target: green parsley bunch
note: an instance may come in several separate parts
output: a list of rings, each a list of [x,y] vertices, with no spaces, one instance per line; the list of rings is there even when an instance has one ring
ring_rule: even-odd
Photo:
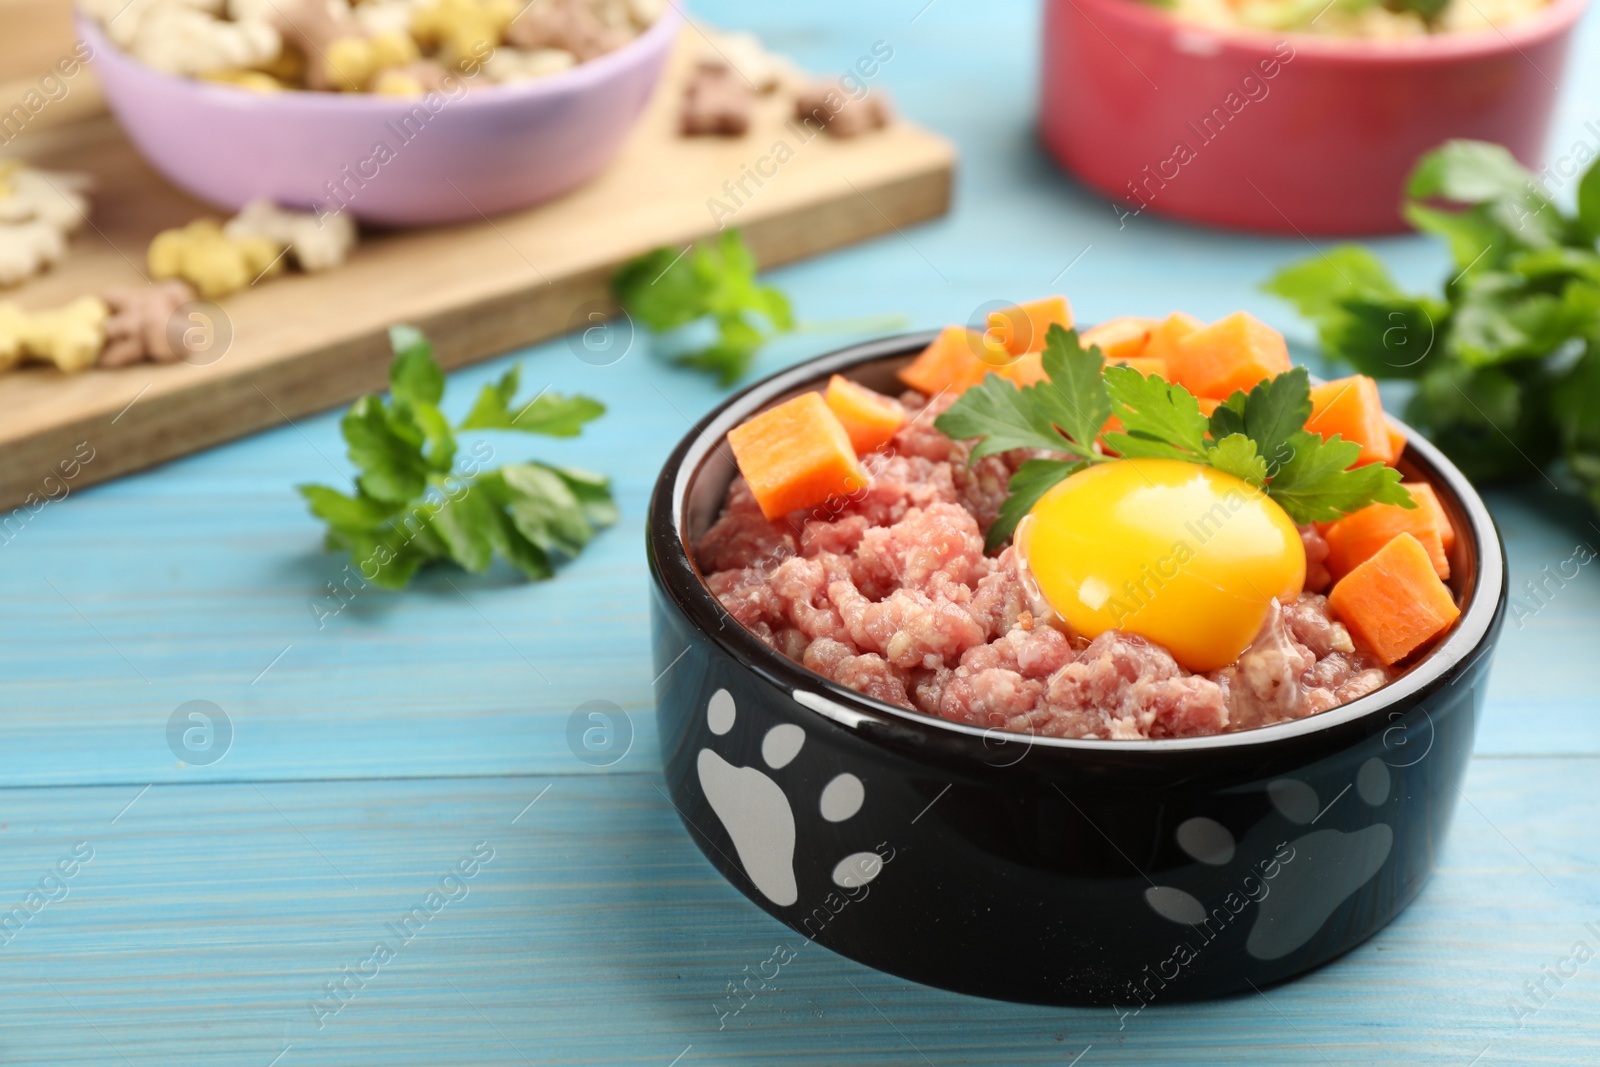
[[[1373,254],[1359,245],[1343,245],[1278,272],[1263,288],[1287,300],[1316,325],[1325,353],[1375,378],[1414,380],[1416,389],[1405,409],[1406,420],[1436,442],[1471,479],[1485,482],[1516,481],[1561,459],[1595,506],[1600,506],[1600,161],[1589,167],[1578,182],[1575,213],[1562,212],[1535,177],[1498,144],[1453,140],[1423,157],[1409,179],[1404,214],[1416,228],[1445,240],[1456,262],[1440,296],[1404,293]]]
[[[365,579],[387,588],[404,588],[421,565],[446,559],[473,573],[486,571],[496,553],[532,580],[552,577],[554,556],[576,556],[599,529],[618,520],[607,477],[592,472],[531,461],[484,469],[493,452],[480,444],[457,471],[457,431],[506,430],[571,438],[606,409],[595,399],[544,392],[517,406],[520,367],[515,366],[495,383],[484,386],[466,418],[453,428],[438,406],[444,391],[444,378],[426,338],[412,327],[396,326],[389,331],[395,355],[390,367],[390,399],[370,394],[359,399],[342,418],[341,427],[351,461],[359,468],[353,495],[316,483],[298,486],[312,513],[328,523],[327,548],[347,551]]]
[[[676,355],[676,363],[715,374],[723,386],[731,385],[749,370],[759,349],[776,334],[790,331],[795,324],[787,297],[775,287],[756,282],[756,262],[737,229],[724,230],[714,241],[698,244],[688,251],[668,247],[658,248],[621,266],[611,280],[612,293],[629,315],[653,331],[666,332],[707,320],[715,328],[717,338],[711,345]]]

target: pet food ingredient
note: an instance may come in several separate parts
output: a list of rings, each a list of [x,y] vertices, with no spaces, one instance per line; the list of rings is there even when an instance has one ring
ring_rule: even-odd
[[[484,572],[497,554],[531,580],[553,577],[556,557],[576,557],[599,530],[618,520],[607,477],[592,472],[531,461],[487,469],[481,464],[494,454],[480,443],[458,466],[457,433],[467,430],[508,430],[571,437],[606,409],[590,398],[542,392],[532,401],[518,404],[519,368],[515,366],[497,382],[484,386],[467,418],[453,428],[439,409],[445,382],[428,342],[416,329],[397,325],[389,332],[396,355],[390,367],[391,398],[369,395],[357,401],[340,422],[350,457],[359,470],[353,495],[319,484],[298,487],[313,514],[328,523],[327,548],[348,551],[362,578],[387,588],[403,588],[422,565],[446,559],[473,573]]]
[[[859,98],[843,95],[835,83],[821,80],[801,89],[796,98],[795,117],[801,121],[811,121],[831,136],[843,139],[849,139],[887,126],[892,120],[892,111],[884,89],[871,90]]]
[[[686,136],[714,135],[721,136],[741,136],[748,131],[755,101],[755,91],[747,81],[729,66],[722,64],[696,65],[685,85],[680,113],[680,132]]]
[[[1236,391],[1247,391],[1263,380],[1288,371],[1291,366],[1285,341],[1280,333],[1242,310],[1182,337],[1164,356],[1173,381],[1196,395],[1225,400]]]
[[[1015,545],[1021,566],[1034,578],[1046,600],[1076,632],[1092,639],[1112,629],[1139,635],[1167,649],[1184,669],[1202,674],[1232,664],[1257,637],[1277,603],[1292,603],[1303,592],[1307,559],[1298,529],[1286,513],[1259,488],[1214,468],[1174,459],[1135,459],[1103,464],[1079,471],[1045,493],[1016,531]]]
[[[1189,390],[1122,365],[1107,366],[1097,353],[1083,349],[1075,332],[1053,324],[1048,331],[1042,363],[1046,379],[1023,388],[991,375],[963,393],[939,419],[938,428],[956,439],[981,439],[971,450],[975,458],[1025,447],[1064,458],[1032,457],[1013,474],[1009,494],[987,538],[990,551],[1004,543],[1019,521],[1052,486],[1090,464],[1112,461],[1094,444],[1113,414],[1123,428],[1106,434],[1105,444],[1121,457],[1178,459],[1212,466],[1261,488],[1299,524],[1331,521],[1374,501],[1415,506],[1399,483],[1399,472],[1382,465],[1356,466],[1360,446],[1341,440],[1325,441],[1303,428],[1311,413],[1308,374],[1299,367],[1258,383],[1249,393],[1236,391],[1206,416]]]
[[[281,272],[284,247],[281,243],[258,236],[229,237],[216,220],[202,217],[182,228],[163,231],[152,241],[147,254],[149,272],[155,280],[178,278],[190,283],[201,296],[212,299],[240,290],[260,279]]]
[[[1419,505],[1411,510],[1383,503],[1368,505],[1323,528],[1323,534],[1329,549],[1325,563],[1335,582],[1383,549],[1394,538],[1402,533],[1409,533],[1426,549],[1435,571],[1441,579],[1449,579],[1450,571],[1446,540],[1453,545],[1454,533],[1430,486],[1418,483],[1402,483]]]
[[[975,385],[990,373],[997,373],[1010,362],[1010,356],[1000,347],[989,342],[986,335],[960,325],[949,325],[912,362],[897,373],[902,382],[929,397],[936,397],[948,391],[958,394]]]
[[[94,297],[82,297],[62,307],[37,311],[26,311],[11,303],[0,303],[0,371],[28,361],[53,363],[63,373],[76,373],[93,364],[104,344],[104,323],[109,313],[105,303]]]
[[[661,247],[625,263],[611,278],[612,293],[631,318],[660,334],[707,322],[716,330],[716,340],[707,346],[678,353],[673,359],[677,364],[713,373],[725,387],[746,374],[760,348],[775,335],[793,329],[793,317],[788,298],[775,287],[757,283],[755,260],[736,228],[691,248]]]
[[[825,401],[844,427],[858,455],[875,451],[892,439],[907,419],[905,407],[898,401],[836,374],[831,377],[824,395]]]
[[[320,216],[314,213],[286,210],[263,198],[247,203],[236,216],[223,225],[223,235],[232,240],[261,239],[281,248],[286,247],[299,269],[309,272],[328,270],[343,263],[356,243],[358,229],[353,218],[346,213],[324,213]]]
[[[1391,666],[1448,628],[1460,614],[1448,587],[1440,579],[1427,549],[1410,533],[1401,533],[1336,583],[1327,600],[1332,611],[1358,640],[1363,641],[1384,664]]]
[[[1065,297],[1053,296],[992,312],[988,315],[986,335],[987,339],[1000,345],[1013,357],[1043,350],[1049,327],[1054,324],[1069,330],[1073,325],[1072,311]]]
[[[1327,438],[1336,434],[1360,446],[1360,462],[1392,463],[1398,457],[1391,443],[1391,426],[1383,410],[1376,381],[1363,374],[1312,386],[1311,393],[1313,412],[1306,424],[1306,429]]]
[[[105,367],[122,367],[145,361],[167,363],[176,361],[184,355],[181,337],[188,324],[174,322],[174,316],[179,308],[195,299],[195,293],[186,282],[173,279],[142,287],[120,286],[109,289],[103,295],[111,313],[104,326],[105,346],[99,356],[98,365]],[[173,343],[174,332],[181,338],[178,344]]]
[[[843,500],[869,484],[848,433],[820,394],[808,391],[754,416],[728,432],[728,441],[740,470],[766,519],[773,520],[795,510],[814,507],[832,499]]]

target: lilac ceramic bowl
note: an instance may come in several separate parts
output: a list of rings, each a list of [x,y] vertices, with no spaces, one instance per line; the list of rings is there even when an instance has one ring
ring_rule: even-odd
[[[620,49],[556,75],[525,83],[456,89],[420,99],[312,92],[264,94],[169,75],[146,67],[116,48],[87,16],[77,16],[78,32],[93,50],[94,66],[112,113],[145,159],[172,183],[217,207],[232,210],[255,198],[268,198],[285,206],[347,210],[363,221],[382,225],[413,226],[473,219],[535,204],[566,192],[597,173],[615,155],[655,88],[682,21],[674,5],[668,5],[662,17],[642,35]]]

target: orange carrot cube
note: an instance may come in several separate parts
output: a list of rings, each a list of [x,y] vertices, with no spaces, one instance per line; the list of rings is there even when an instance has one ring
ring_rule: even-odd
[[[1389,421],[1383,410],[1376,381],[1364,375],[1356,375],[1311,387],[1312,414],[1305,424],[1307,430],[1328,438],[1337,433],[1345,440],[1358,444],[1362,450],[1356,464],[1379,463],[1389,464],[1394,459],[1389,432]]]
[[[987,336],[1014,356],[1043,350],[1049,326],[1056,323],[1069,330],[1073,323],[1072,312],[1066,299],[1061,296],[1054,296],[989,313],[987,321]]]
[[[1289,370],[1291,366],[1285,341],[1279,332],[1241,310],[1182,338],[1166,358],[1173,379],[1194,394],[1224,400],[1237,390],[1249,391],[1258,382]]]
[[[1005,365],[993,368],[995,373],[1021,387],[1036,384],[1047,378],[1042,366],[1042,350],[1015,356],[1013,361]]]
[[[1098,346],[1107,363],[1116,363],[1143,356],[1154,329],[1159,325],[1154,319],[1132,316],[1125,316],[1108,320],[1084,332],[1079,339],[1083,347]]]
[[[1443,548],[1447,552],[1452,549],[1456,539],[1456,533],[1446,511],[1431,485],[1420,482],[1402,482],[1402,486],[1407,489],[1422,510],[1432,512],[1435,523],[1440,532]]]
[[[772,521],[798,509],[814,507],[832,498],[842,500],[869,484],[849,435],[820,393],[811,390],[752,417],[728,432],[728,440],[739,468],[766,518]]]
[[[1042,352],[1030,352],[1018,357],[1010,364],[994,368],[994,372],[1021,387],[1035,384],[1047,378],[1042,365]],[[1128,365],[1146,376],[1154,374],[1166,378],[1166,361],[1139,356],[1131,356],[1113,360],[1107,359],[1107,365]]]
[[[1338,581],[1328,597],[1329,608],[1358,640],[1366,644],[1383,664],[1392,665],[1447,629],[1461,613],[1450,591],[1437,574],[1426,547],[1409,533],[1402,533]]]
[[[1390,419],[1386,421],[1387,434],[1390,448],[1390,458],[1389,462],[1392,466],[1399,461],[1406,445],[1406,437],[1404,432],[1394,420]]]
[[[1326,526],[1323,530],[1329,549],[1326,565],[1335,582],[1376,554],[1401,533],[1410,534],[1426,549],[1435,571],[1441,579],[1449,579],[1450,569],[1444,538],[1447,521],[1441,526],[1442,511],[1426,505],[1420,498],[1417,507],[1410,509],[1388,503],[1374,503],[1358,510]]]
[[[873,452],[891,440],[908,418],[904,407],[896,400],[836,374],[831,377],[824,395],[825,402],[844,427],[858,455]]]
[[[1173,312],[1152,330],[1141,355],[1148,358],[1158,358],[1168,362],[1169,366],[1178,344],[1187,337],[1205,328],[1205,324],[1197,318],[1184,312]]]
[[[926,349],[898,373],[899,378],[912,388],[931,398],[945,391],[960,393],[981,381],[984,376],[1009,360],[1009,355],[986,345],[983,335],[964,326],[952,325],[945,328]],[[992,363],[980,357],[991,354]]]

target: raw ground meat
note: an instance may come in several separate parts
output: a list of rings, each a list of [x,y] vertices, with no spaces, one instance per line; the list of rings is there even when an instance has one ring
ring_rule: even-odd
[[[1312,526],[1301,529],[1307,560],[1306,591],[1292,603],[1280,605],[1254,644],[1229,666],[1202,676],[1184,671],[1167,650],[1135,635],[1112,630],[1092,640],[1071,633],[1021,577],[1012,547],[991,558],[983,553],[984,532],[997,516],[1010,475],[1030,454],[1019,451],[968,462],[968,446],[934,429],[932,420],[953,401],[909,393],[901,398],[913,416],[886,447],[862,460],[872,478],[867,488],[847,499],[771,522],[764,518],[742,477],[733,480],[722,514],[697,545],[696,557],[711,590],[731,616],[781,653],[820,675],[889,703],[980,727],[1057,737],[1127,739],[1201,736],[1298,719],[1356,699],[1387,683],[1389,675],[1328,612],[1327,543]]]

